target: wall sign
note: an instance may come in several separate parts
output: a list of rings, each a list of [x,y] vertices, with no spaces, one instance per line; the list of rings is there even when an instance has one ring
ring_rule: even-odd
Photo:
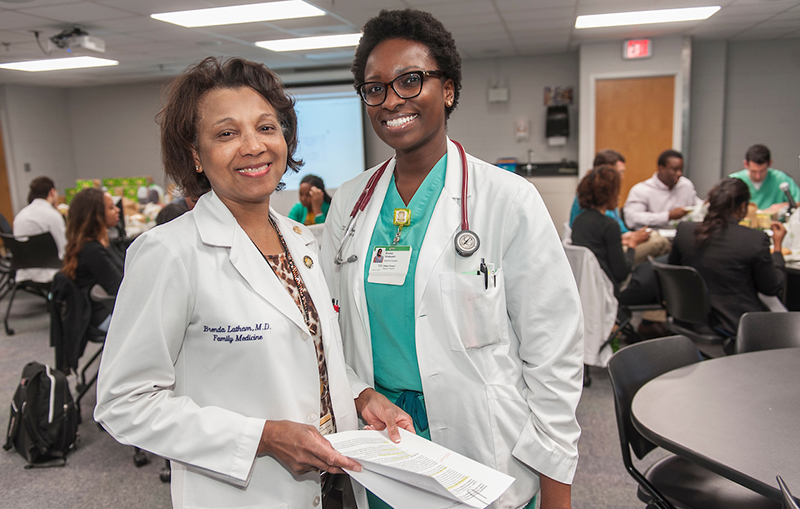
[[[636,40],[626,40],[623,44],[623,59],[637,59],[648,58],[652,56],[652,41],[649,39],[638,39]]]

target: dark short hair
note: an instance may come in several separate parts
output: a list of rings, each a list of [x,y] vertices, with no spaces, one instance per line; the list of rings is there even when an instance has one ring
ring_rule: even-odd
[[[611,208],[616,206],[616,201],[619,195],[621,178],[616,169],[609,165],[602,165],[594,168],[586,174],[579,184],[577,190],[579,206],[583,209],[602,207]]]
[[[461,71],[461,59],[451,33],[445,28],[443,24],[429,13],[413,9],[403,10],[381,10],[379,14],[366,22],[362,30],[362,36],[358,45],[351,70],[354,76],[356,85],[364,83],[366,62],[373,49],[382,42],[391,39],[405,39],[418,42],[425,45],[445,78],[454,81],[454,96],[452,105],[444,107],[447,119],[457,106],[460,94],[462,76]]]
[[[762,144],[756,144],[749,147],[745,155],[745,160],[757,164],[763,164],[771,162],[771,154],[769,148]]]
[[[206,94],[213,90],[249,87],[261,95],[276,111],[287,145],[287,169],[297,171],[303,162],[294,158],[297,145],[297,119],[294,107],[294,101],[285,91],[281,79],[265,65],[240,58],[226,58],[208,57],[185,71],[171,82],[167,91],[165,104],[157,116],[161,129],[162,159],[166,175],[182,188],[184,195],[196,198],[210,190],[210,183],[205,174],[196,173],[192,150],[197,148],[198,136],[199,106]]]
[[[620,161],[624,163],[626,162],[625,158],[618,152],[612,149],[605,149],[597,153],[593,162],[593,167],[604,165],[614,166]]]
[[[35,177],[31,182],[29,186],[28,203],[31,203],[35,199],[39,198],[43,199],[47,198],[51,190],[55,188],[53,180],[45,176]]]
[[[666,166],[669,158],[677,158],[683,160],[683,155],[679,152],[670,148],[669,150],[666,150],[659,155],[657,162],[658,166]]]

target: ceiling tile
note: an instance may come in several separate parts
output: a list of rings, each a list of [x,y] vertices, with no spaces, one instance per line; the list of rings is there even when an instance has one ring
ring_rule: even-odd
[[[88,2],[80,2],[76,3],[64,4],[34,8],[30,8],[20,9],[19,12],[44,18],[79,24],[84,22],[125,17],[130,15],[130,13],[116,9]]]
[[[19,29],[34,28],[49,25],[54,25],[53,20],[45,19],[41,17],[26,14],[12,11],[0,11],[0,30],[9,29]]]

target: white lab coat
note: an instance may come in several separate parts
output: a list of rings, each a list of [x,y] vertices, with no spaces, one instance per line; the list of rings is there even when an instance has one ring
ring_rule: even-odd
[[[119,292],[101,363],[95,417],[120,443],[135,445],[172,460],[172,495],[174,507],[201,508],[321,508],[319,473],[295,475],[270,456],[255,457],[265,420],[288,420],[318,426],[320,406],[319,373],[314,345],[298,307],[225,205],[212,192],[202,196],[193,211],[141,235],[128,250],[124,279]],[[330,296],[324,282],[313,236],[304,226],[272,212],[319,313],[334,413],[339,431],[357,429],[358,421],[342,355],[341,340]],[[364,500],[363,489],[355,485],[357,499]],[[303,261],[307,255],[314,263],[309,269]]]
[[[566,484],[572,481],[578,459],[577,444],[580,432],[575,413],[582,387],[583,325],[579,298],[571,270],[547,210],[533,185],[521,178],[468,155],[469,186],[468,199],[469,228],[480,236],[480,248],[472,257],[459,257],[454,248],[454,236],[460,230],[461,160],[453,143],[449,141],[445,185],[434,210],[419,256],[415,277],[416,347],[432,440],[516,478],[510,489],[491,506],[496,509],[523,507],[539,490],[537,471]],[[373,382],[373,363],[364,285],[364,263],[372,257],[367,248],[395,166],[392,160],[357,223],[355,236],[345,247],[343,259],[356,252],[359,260],[337,267],[333,261],[354,204],[376,167],[339,187],[327,216],[321,256],[331,294],[339,301],[346,362],[359,376],[350,380],[355,395]],[[496,288],[490,276],[488,291],[483,277],[474,275],[482,259],[497,269]]]

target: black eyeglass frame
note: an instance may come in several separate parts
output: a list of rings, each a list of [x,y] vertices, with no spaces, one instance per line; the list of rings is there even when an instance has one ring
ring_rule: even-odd
[[[439,70],[418,70],[404,73],[398,76],[389,82],[383,82],[373,81],[361,83],[354,86],[358,95],[367,106],[379,106],[383,104],[388,96],[389,87],[394,91],[396,95],[402,99],[411,99],[420,95],[424,85],[425,77],[433,77],[446,78],[444,72]],[[412,74],[416,74],[420,76],[420,82],[419,91],[412,95],[408,96],[404,96],[394,88],[394,82]],[[364,87],[372,84],[382,85],[384,88],[384,98],[376,104],[370,104],[367,100]]]

